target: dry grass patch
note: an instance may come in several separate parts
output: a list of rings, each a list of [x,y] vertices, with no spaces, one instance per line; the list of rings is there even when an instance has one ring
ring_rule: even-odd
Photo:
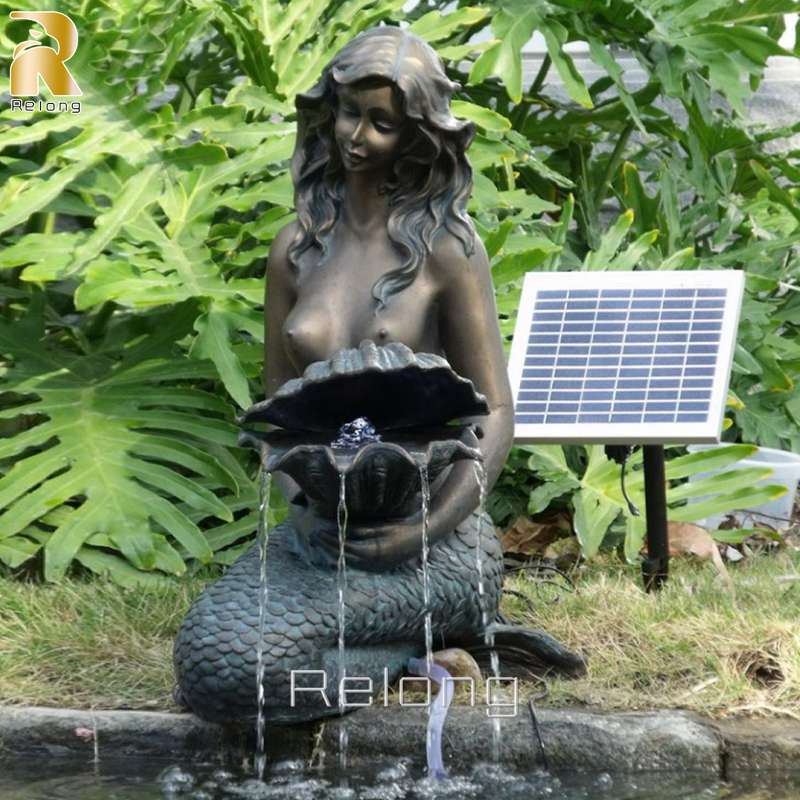
[[[610,562],[585,567],[575,575],[576,592],[562,592],[555,603],[537,603],[535,587],[522,575],[510,581],[508,586],[530,597],[538,611],[534,615],[519,598],[510,597],[504,608],[513,619],[541,627],[588,657],[589,674],[580,680],[550,680],[548,703],[558,705],[581,704],[619,710],[678,707],[718,716],[742,712],[800,718],[800,579],[800,553],[757,557],[729,567],[735,590],[731,595],[709,566],[685,560],[673,562],[673,577],[661,593],[643,594],[638,569]]]

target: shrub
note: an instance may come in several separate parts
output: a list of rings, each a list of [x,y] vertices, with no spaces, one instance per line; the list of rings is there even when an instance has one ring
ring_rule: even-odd
[[[293,96],[310,85],[333,53],[357,32],[377,23],[407,24],[432,43],[465,87],[454,108],[480,128],[470,155],[476,172],[471,211],[492,260],[502,329],[510,336],[522,274],[531,269],[746,268],[748,290],[733,378],[734,424],[727,436],[774,445],[800,445],[800,398],[794,384],[800,362],[797,334],[797,157],[767,146],[794,131],[758,131],[743,118],[743,101],[758,82],[783,30],[783,14],[797,7],[786,0],[637,0],[487,3],[450,10],[439,0],[403,13],[404,0],[303,0],[229,3],[222,0],[181,0],[168,5],[126,0],[115,4],[63,2],[79,31],[79,47],[69,66],[83,92],[80,114],[0,111],[0,267],[3,271],[0,351],[6,358],[0,451],[0,561],[13,569],[30,563],[56,581],[76,564],[126,583],[157,581],[209,562],[229,564],[252,539],[257,517],[253,458],[235,446],[234,410],[248,406],[261,392],[263,264],[276,231],[292,217],[288,161],[294,141]],[[25,37],[29,23],[7,17],[26,2],[0,2],[0,44],[4,81],[14,45]],[[531,87],[523,87],[520,49],[535,30],[544,34],[548,53]],[[517,452],[494,500],[495,510],[531,481],[531,464]],[[588,87],[563,45],[584,40],[605,76]],[[646,86],[629,90],[616,59],[620,50],[633,54],[647,75]],[[544,79],[551,69],[560,75],[564,93]],[[476,45],[472,37],[486,28],[491,36]]]

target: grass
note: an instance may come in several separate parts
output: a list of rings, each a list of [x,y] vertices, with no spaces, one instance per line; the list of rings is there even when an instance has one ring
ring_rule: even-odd
[[[548,706],[580,705],[608,709],[680,707],[715,716],[740,713],[800,718],[800,552],[755,556],[729,567],[736,592],[732,597],[708,564],[674,559],[671,580],[660,594],[644,595],[637,569],[611,561],[582,567],[574,577],[577,590],[543,597],[542,586],[520,575],[509,579],[507,586],[530,598],[533,610],[520,597],[509,596],[503,609],[517,621],[543,628],[589,658],[589,676],[576,680],[549,680]],[[0,702],[83,708],[173,709],[172,641],[184,614],[204,583],[198,579],[177,582],[158,591],[122,589],[104,580],[66,582],[52,587],[0,578]]]
[[[584,567],[575,578],[576,590],[559,592],[548,602],[540,597],[535,583],[517,575],[506,585],[532,599],[535,613],[519,598],[511,597],[504,608],[513,619],[542,628],[588,657],[589,671],[585,679],[548,681],[548,705],[583,705],[607,709],[684,708],[712,716],[739,714],[786,716],[800,720],[800,552],[787,552],[750,558],[729,567],[735,590],[731,595],[710,565],[673,558],[671,579],[661,593],[643,594],[638,569],[615,562]]]
[[[89,708],[175,709],[172,700],[172,642],[192,598],[202,590],[202,582],[189,580],[175,583],[158,590],[123,589],[106,580],[70,581],[57,585],[27,584],[0,577],[0,703]]]

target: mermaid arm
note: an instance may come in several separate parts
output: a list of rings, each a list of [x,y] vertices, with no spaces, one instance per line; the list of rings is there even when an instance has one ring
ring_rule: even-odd
[[[487,254],[479,237],[475,236],[475,248],[471,255],[465,256],[462,243],[451,234],[442,234],[437,241],[431,261],[440,286],[439,301],[439,334],[443,353],[456,373],[472,381],[477,391],[485,395],[489,409],[489,415],[469,418],[463,422],[473,423],[479,430],[479,446],[483,456],[487,491],[494,485],[504,465],[513,441],[514,425],[513,400],[498,322],[494,291]],[[429,533],[432,543],[446,534],[474,510],[479,503],[479,491],[471,462],[457,462],[431,503]]]
[[[489,415],[463,420],[478,427],[488,492],[499,477],[514,439],[514,404],[498,322],[489,260],[480,238],[475,237],[475,250],[469,257],[465,256],[460,242],[448,234],[442,238],[441,247],[434,251],[441,276],[439,335],[444,353],[452,368],[460,375],[471,380],[477,390],[485,396],[489,407]],[[474,480],[468,480],[473,465],[461,461],[453,469],[438,495],[443,506],[464,508],[467,514],[478,505],[478,491]],[[452,515],[458,517],[460,512],[453,510]]]

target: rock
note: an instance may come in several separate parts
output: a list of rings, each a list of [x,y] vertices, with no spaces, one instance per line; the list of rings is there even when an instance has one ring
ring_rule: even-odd
[[[725,777],[738,772],[797,769],[800,764],[800,724],[783,720],[765,719],[733,719],[719,721],[714,724],[723,742],[723,761]]]
[[[661,771],[694,773],[724,779],[752,771],[785,771],[797,768],[800,758],[800,723],[793,720],[762,719],[709,721],[681,711],[604,713],[581,710],[539,709],[536,713],[548,764],[552,770],[597,772],[598,787],[607,785],[616,774]],[[183,714],[121,711],[73,711],[60,709],[0,706],[0,773],[3,759],[37,755],[93,757],[93,742],[85,742],[74,734],[76,727],[96,728],[101,757],[165,756],[187,764],[225,756],[240,763],[243,753],[253,754],[249,728],[237,733]],[[409,759],[424,760],[427,715],[425,709],[389,705],[362,709],[356,714],[326,721],[320,730],[320,725],[269,726],[267,733],[271,764],[285,758],[280,774],[293,778],[299,758],[306,763],[317,736],[316,752],[338,753],[340,728],[344,725],[348,736],[348,762],[355,767],[393,758],[405,766]],[[444,764],[455,773],[467,774],[478,763],[491,761],[492,723],[477,692],[475,708],[451,707],[444,729]],[[517,715],[501,719],[501,766],[531,772],[544,764],[527,706],[520,704]],[[231,774],[218,769],[210,779],[215,784],[224,784]],[[186,792],[208,791],[214,787],[204,785]]]
[[[471,654],[461,648],[449,648],[432,653],[434,662],[446,670],[451,676],[471,678],[477,691],[482,684],[483,680],[479,666]]]
[[[543,709],[536,713],[549,767],[555,770],[562,769],[613,773],[661,770],[674,770],[718,774],[720,762],[720,741],[714,730],[687,713],[676,711],[613,714]],[[348,732],[350,761],[376,754],[376,741],[383,756],[424,756],[426,714],[423,709],[396,707],[362,709],[358,715],[326,722],[322,744],[333,753],[337,747],[339,726],[345,726]],[[484,707],[451,709],[444,731],[444,764],[456,772],[470,769],[476,762],[490,760],[493,724]],[[535,739],[528,709],[522,704],[516,716],[501,718],[501,759],[504,766],[528,770],[544,764],[539,744]]]

